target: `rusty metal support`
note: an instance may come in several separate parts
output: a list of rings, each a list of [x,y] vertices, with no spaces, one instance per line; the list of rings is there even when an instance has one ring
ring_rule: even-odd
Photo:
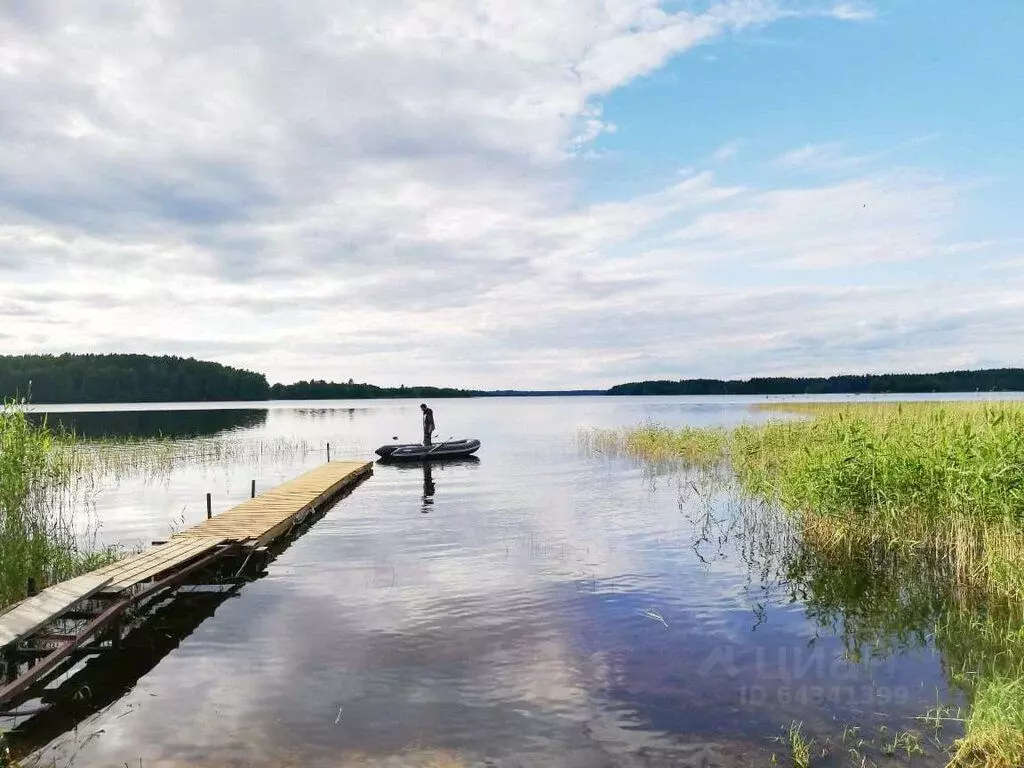
[[[34,635],[31,639],[42,642],[69,642],[76,639],[77,635],[69,634],[49,633],[45,634]]]

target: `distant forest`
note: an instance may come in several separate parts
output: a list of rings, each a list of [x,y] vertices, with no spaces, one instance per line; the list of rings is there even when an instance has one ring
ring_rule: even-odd
[[[91,355],[62,354],[58,355],[0,356],[0,399],[25,398],[37,403],[89,403],[260,400],[267,400],[269,388],[266,377],[262,374],[189,358],[127,354]]]
[[[0,400],[24,399],[43,404],[84,403],[249,401],[265,401],[269,399],[333,399],[469,397],[471,391],[433,387],[412,387],[384,388],[369,384],[314,381],[269,385],[264,374],[189,358],[132,354],[64,354],[56,355],[0,356]]]
[[[470,397],[475,394],[469,390],[422,386],[386,388],[364,383],[356,383],[350,380],[346,383],[338,383],[319,380],[303,381],[288,385],[276,384],[270,389],[270,398],[275,399],[362,399],[385,398],[443,398]]]
[[[824,394],[941,393],[987,391],[1024,391],[1024,369],[1008,368],[971,371],[957,371],[923,374],[844,375],[825,378],[779,377],[732,380],[703,379],[647,381],[617,385],[608,390],[608,395],[759,395]]]
[[[91,355],[64,354],[58,355],[0,356],[0,400],[24,398],[40,404],[79,403],[245,401],[325,399],[428,398],[564,395],[751,395],[1024,391],[1024,369],[1001,369],[921,374],[848,375],[825,378],[781,377],[740,380],[695,379],[672,381],[645,381],[617,385],[608,390],[539,391],[482,391],[422,386],[381,387],[364,383],[315,380],[269,386],[265,374],[189,358],[127,354]]]

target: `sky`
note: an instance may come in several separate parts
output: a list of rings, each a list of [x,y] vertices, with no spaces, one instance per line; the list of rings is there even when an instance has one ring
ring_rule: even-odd
[[[352,0],[161,2],[6,0],[0,4],[0,353],[129,352],[191,356],[264,371],[272,382],[310,378],[491,388],[589,388],[642,379],[917,371],[1022,365],[1019,329],[1024,322],[1024,59],[1024,4],[1014,0],[850,0]]]

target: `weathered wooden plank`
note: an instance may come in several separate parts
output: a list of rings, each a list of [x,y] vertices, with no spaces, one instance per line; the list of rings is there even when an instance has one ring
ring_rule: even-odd
[[[173,540],[164,545],[140,554],[133,556],[100,570],[111,579],[109,583],[104,589],[105,592],[117,592],[156,577],[171,569],[207,552],[226,541],[224,537],[193,538]]]
[[[176,549],[172,552],[165,552],[159,556],[140,561],[128,572],[114,575],[114,579],[106,589],[111,590],[122,590],[156,577],[170,570],[211,550],[225,542],[225,537],[213,537],[211,538],[195,538],[190,540],[194,545]]]
[[[330,462],[270,490],[254,499],[247,500],[233,508],[176,535],[176,538],[202,537],[217,535],[236,541],[253,540],[263,544],[284,533],[295,519],[317,506],[368,471],[372,465],[367,462]]]
[[[58,618],[80,601],[89,597],[105,587],[110,581],[110,577],[91,573],[52,586],[23,601],[0,617],[0,648],[31,635],[44,625]]]
[[[249,542],[263,546],[286,532],[295,521],[370,471],[372,464],[368,462],[329,462],[174,536],[149,551],[134,555],[80,577],[50,587],[39,594],[0,612],[0,647],[28,637],[84,600],[98,593],[117,593],[186,565],[226,542]]]

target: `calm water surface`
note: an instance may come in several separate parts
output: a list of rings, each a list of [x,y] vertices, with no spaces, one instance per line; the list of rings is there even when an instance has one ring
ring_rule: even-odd
[[[767,764],[773,752],[786,753],[773,739],[797,720],[810,735],[839,732],[845,724],[904,726],[947,695],[940,658],[927,644],[893,642],[894,651],[855,661],[843,651],[844,616],[824,611],[813,590],[758,573],[740,540],[713,533],[695,548],[710,520],[730,515],[720,501],[692,493],[685,476],[652,473],[629,462],[581,453],[576,438],[579,428],[630,426],[649,419],[668,424],[731,424],[759,418],[747,398],[526,398],[433,402],[440,437],[479,437],[483,444],[477,461],[422,467],[383,467],[274,559],[262,578],[227,592],[190,595],[169,604],[137,647],[96,659],[64,686],[78,687],[74,732],[56,715],[0,722],[46,761],[84,766],[346,765],[630,766]],[[327,441],[335,458],[365,458],[393,436],[415,442],[420,423],[416,401],[274,404],[267,408],[175,410],[55,408],[52,414],[90,434],[162,434],[185,438],[216,433],[256,447],[226,464],[179,468],[166,477],[127,480],[97,494],[101,541],[142,545],[205,517],[205,493],[213,493],[215,513],[247,498],[251,479],[263,490],[322,462]],[[841,763],[842,747],[828,762]]]

